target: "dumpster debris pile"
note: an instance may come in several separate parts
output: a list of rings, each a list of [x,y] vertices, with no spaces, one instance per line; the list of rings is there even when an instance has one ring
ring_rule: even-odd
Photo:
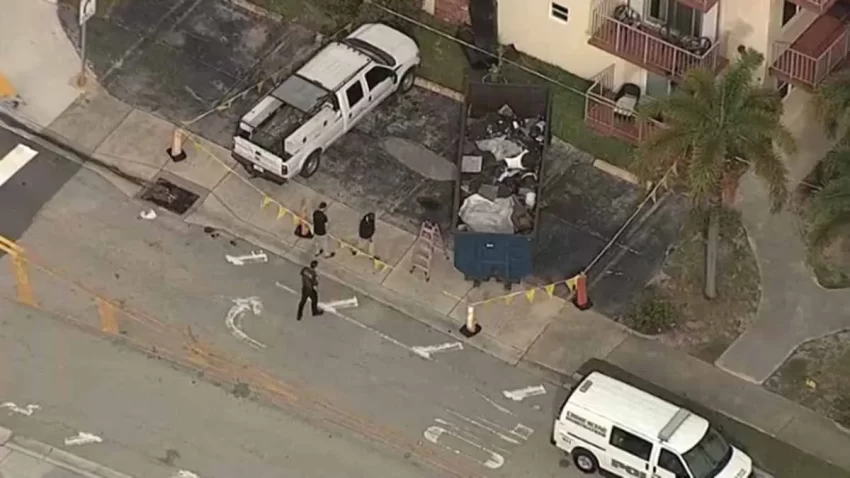
[[[506,103],[496,112],[468,119],[461,163],[461,192],[463,200],[458,213],[462,222],[458,229],[483,233],[516,234],[529,233],[534,230],[534,213],[538,191],[540,170],[546,137],[546,120],[542,117],[519,118]]]

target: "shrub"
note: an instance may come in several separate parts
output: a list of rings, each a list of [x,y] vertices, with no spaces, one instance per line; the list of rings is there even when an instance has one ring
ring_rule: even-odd
[[[677,324],[677,317],[678,313],[675,307],[658,294],[654,292],[649,294],[638,303],[636,307],[632,308],[626,316],[624,322],[627,326],[640,333],[648,335],[658,335],[672,330]]]

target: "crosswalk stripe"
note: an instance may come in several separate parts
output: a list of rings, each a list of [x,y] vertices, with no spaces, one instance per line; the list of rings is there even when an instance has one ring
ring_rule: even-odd
[[[32,159],[39,153],[37,151],[23,144],[18,144],[13,150],[0,159],[0,187],[6,182]]]

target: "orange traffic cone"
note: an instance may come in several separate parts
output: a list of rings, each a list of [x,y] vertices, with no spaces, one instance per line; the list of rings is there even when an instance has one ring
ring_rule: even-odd
[[[574,305],[580,310],[586,310],[592,307],[592,303],[589,298],[587,288],[587,277],[583,272],[576,277],[576,289],[573,301]]]

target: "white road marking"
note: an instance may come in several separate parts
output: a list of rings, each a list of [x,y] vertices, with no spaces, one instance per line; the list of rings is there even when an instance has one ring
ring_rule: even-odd
[[[460,426],[445,420],[439,418],[435,418],[435,422],[439,424],[444,425],[449,428],[468,437],[473,441],[480,440],[480,438],[467,428]],[[500,447],[489,444],[493,449],[501,454],[506,455],[510,455],[510,452]]]
[[[35,404],[29,404],[24,407],[20,407],[12,402],[6,402],[2,404],[1,403],[0,408],[5,408],[9,410],[9,415],[15,413],[27,416],[31,416],[35,410],[40,409],[40,406]]]
[[[100,443],[103,441],[101,437],[90,433],[82,432],[78,432],[77,436],[65,438],[64,443],[67,446],[81,445],[95,443]]]
[[[268,258],[267,254],[263,251],[252,251],[248,254],[237,256],[225,255],[225,260],[231,264],[239,266],[243,265],[247,263],[264,263],[268,262]]]
[[[526,440],[532,435],[534,431],[533,429],[522,424],[517,424],[510,432],[515,435],[520,437],[525,440]]]
[[[326,303],[320,302],[319,305],[321,309],[326,310],[337,310],[347,308],[351,308],[358,307],[359,303],[356,296],[349,299],[338,300]]]
[[[493,434],[494,435],[510,443],[519,445],[521,443],[508,435],[511,431],[504,429],[497,424],[490,422],[485,419],[478,417],[481,422],[471,419],[451,410],[445,410],[449,413],[467,422]],[[486,425],[482,423],[480,423],[485,421]]]
[[[486,401],[492,405],[498,410],[511,416],[515,416],[515,414],[505,407],[497,403],[484,394],[480,392],[476,391],[476,393],[480,396]]]
[[[456,454],[461,454],[460,450],[455,449],[443,444],[439,443],[440,437],[445,434],[456,438],[490,455],[487,460],[479,463],[488,468],[493,469],[497,469],[503,466],[505,460],[503,456],[472,441],[451,432],[442,427],[436,426],[430,426],[423,432],[423,436],[429,441],[436,445],[440,446]]]
[[[546,392],[544,385],[538,385],[510,391],[503,391],[502,394],[507,398],[514,401],[521,401],[526,398],[545,394]]]
[[[23,144],[18,144],[15,148],[3,157],[0,161],[0,187],[4,184],[38,154],[37,151]]]
[[[262,303],[258,297],[254,296],[246,298],[238,298],[233,300],[234,304],[228,312],[225,321],[227,327],[233,336],[248,343],[250,345],[255,348],[261,349],[267,347],[264,344],[248,336],[241,328],[238,321],[244,313],[250,310],[255,315],[259,316],[262,312]]]
[[[430,360],[432,358],[432,354],[445,351],[458,350],[463,350],[463,344],[460,342],[455,342],[451,343],[446,343],[438,345],[426,346],[417,346],[412,348],[413,352],[422,357]]]
[[[201,478],[197,474],[187,470],[179,470],[178,472],[173,475],[172,474],[172,478]]]
[[[410,352],[415,353],[411,347],[379,331],[341,313],[335,309],[325,309],[334,315],[360,328],[376,334],[381,338],[391,343],[407,350]],[[293,294],[298,296],[298,292],[291,288],[276,281],[276,286]]]

